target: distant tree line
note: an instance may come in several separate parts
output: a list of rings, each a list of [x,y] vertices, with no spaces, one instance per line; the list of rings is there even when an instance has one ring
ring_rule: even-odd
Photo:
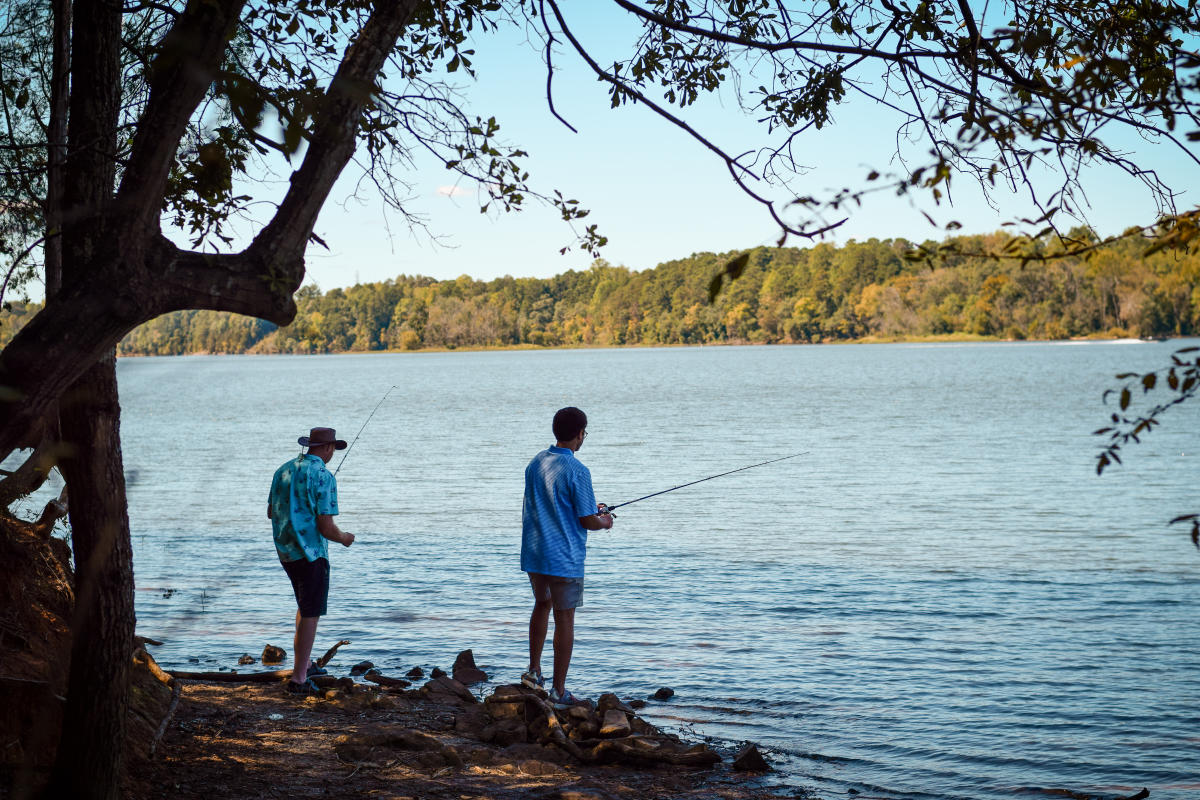
[[[299,353],[516,346],[606,346],[726,343],[797,343],[949,336],[1056,339],[1094,335],[1154,337],[1196,335],[1200,330],[1200,255],[1171,252],[1147,253],[1149,242],[1132,238],[1078,256],[1034,263],[978,255],[1002,251],[1010,243],[1006,233],[948,239],[933,260],[912,259],[913,245],[903,239],[818,245],[810,248],[759,248],[751,251],[744,272],[710,303],[709,282],[735,254],[700,253],[639,272],[597,261],[589,268],[544,279],[505,277],[483,282],[464,276],[448,281],[402,275],[396,279],[323,292],[309,285],[298,292],[296,321],[282,328],[257,319],[212,311],[189,310],[164,315],[135,329],[118,347],[124,355],[172,355],[194,353]],[[15,303],[0,319],[0,345],[38,308]],[[1045,256],[1051,244],[1025,241],[1026,255]]]

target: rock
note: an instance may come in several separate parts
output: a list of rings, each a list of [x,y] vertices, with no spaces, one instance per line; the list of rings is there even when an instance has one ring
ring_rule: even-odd
[[[603,722],[599,730],[599,735],[603,738],[616,738],[629,736],[631,732],[630,724],[627,715],[618,709],[609,709],[604,713]]]
[[[597,699],[597,712],[603,714],[610,709],[616,709],[628,714],[633,714],[634,710],[629,706],[623,702],[614,693],[604,693]]]
[[[452,672],[456,672],[461,669],[467,668],[476,669],[477,667],[473,657],[473,652],[470,648],[459,653],[456,658],[452,667]]]
[[[506,684],[495,688],[491,696],[497,698],[523,698],[529,690],[522,686],[514,684]]]
[[[437,678],[447,676],[446,672],[435,666],[431,673],[431,677],[436,679]]]
[[[718,754],[702,744],[687,748],[666,737],[652,741],[634,737],[602,739],[584,753],[584,760],[599,764],[620,763],[634,765],[670,765],[692,767],[708,767],[722,760]]]
[[[237,663],[240,665],[246,665],[251,664],[255,662],[254,658],[248,654],[244,654],[240,656]]]
[[[361,675],[366,673],[374,667],[373,661],[363,661],[351,667],[350,672],[351,675]]]
[[[526,775],[535,776],[544,776],[558,773],[560,770],[557,765],[547,762],[534,759],[518,762],[519,772]]]
[[[476,666],[472,650],[468,649],[459,653],[452,668],[453,678],[464,685],[469,685],[487,680],[488,675]]]
[[[482,747],[472,748],[463,752],[462,756],[465,763],[469,764],[487,766],[495,763],[495,755],[490,748]]]
[[[286,657],[286,651],[279,647],[267,643],[260,658],[261,662],[265,665],[272,664],[279,664],[283,662]]]
[[[654,726],[638,717],[635,716],[630,719],[630,725],[633,733],[644,736],[650,736],[661,735],[661,732]]]
[[[579,720],[588,720],[595,714],[584,706],[571,706],[567,711],[567,716],[572,719]]]
[[[464,702],[472,704],[479,702],[471,692],[461,683],[443,674],[427,682],[422,688],[431,698],[439,701],[457,703]]]
[[[454,748],[446,746],[433,737],[415,730],[400,728],[393,728],[367,734],[351,734],[340,737],[334,744],[334,750],[342,760],[359,764],[384,764],[394,759],[389,751],[402,750],[419,752],[418,762],[429,767],[454,766],[460,768],[463,764],[462,758]]]
[[[528,741],[528,730],[522,721],[514,719],[501,719],[485,727],[480,734],[480,740],[503,747],[517,743],[523,743]]]
[[[425,674],[423,670],[419,666],[415,666],[406,673],[406,677],[414,679],[418,679],[423,678]]]
[[[356,685],[353,679],[347,676],[343,676],[336,679],[335,685],[341,690],[348,693],[352,692],[356,689]],[[325,678],[330,676],[321,676]]]
[[[396,688],[405,688],[411,685],[410,681],[402,679],[385,676],[381,674],[376,670],[372,669],[367,671],[363,676],[365,680],[383,687]]]
[[[571,740],[576,741],[584,741],[594,739],[599,735],[600,727],[598,722],[590,720],[582,721],[571,727],[568,735]]]
[[[456,715],[454,725],[455,732],[476,740],[480,739],[482,730],[493,721],[484,709],[476,706],[465,708],[462,713]]]
[[[628,704],[632,709],[639,710],[647,706],[647,701],[640,699],[633,699],[628,702]]]
[[[485,706],[489,715],[495,719],[506,718],[525,720],[525,702],[523,697],[512,698],[506,697],[497,699],[494,695],[485,698]]]
[[[759,751],[754,743],[747,743],[740,749],[735,757],[732,765],[733,769],[741,771],[764,772],[771,771],[771,767]]]
[[[651,697],[651,699],[660,700],[667,700],[674,696],[674,690],[668,687],[660,687]]]
[[[445,765],[461,769],[464,765],[464,760],[456,748],[450,745],[443,745],[440,751],[440,755]]]
[[[489,678],[484,671],[477,669],[464,668],[455,670],[453,674],[454,679],[465,685],[471,685],[485,681]]]

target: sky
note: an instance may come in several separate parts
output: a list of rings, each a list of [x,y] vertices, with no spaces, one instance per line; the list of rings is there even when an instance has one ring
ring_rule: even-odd
[[[553,117],[546,101],[546,73],[542,57],[519,30],[509,29],[477,40],[474,60],[479,80],[462,82],[466,106],[484,117],[497,116],[502,139],[526,149],[531,183],[544,190],[558,189],[592,211],[588,220],[610,239],[600,256],[610,263],[640,270],[697,252],[723,252],[776,243],[781,232],[764,208],[735,187],[724,164],[699,144],[640,105],[611,109],[606,90],[578,58],[565,51],[556,56],[555,109],[579,131],[574,133]],[[544,277],[588,267],[593,257],[578,249],[559,255],[573,234],[553,209],[532,203],[520,213],[481,215],[475,187],[455,185],[442,165],[419,162],[412,176],[411,208],[426,217],[426,229],[415,231],[371,197],[346,202],[359,172],[351,164],[328,202],[316,228],[330,249],[309,248],[308,279],[324,290],[409,273],[450,280],[464,274],[483,281],[501,276]],[[943,239],[947,221],[959,221],[965,233],[992,232],[1008,220],[1037,214],[1024,196],[997,190],[990,204],[969,178],[954,182],[951,204],[934,205],[924,196],[898,199],[891,192],[877,194],[825,240],[836,243],[877,238]],[[804,193],[859,184],[870,169],[893,170],[897,131],[893,111],[858,100],[836,111],[834,123],[801,139],[806,172],[794,186]],[[1118,233],[1131,225],[1152,223],[1157,213],[1148,192],[1131,178],[1098,170],[1087,175],[1088,221],[1103,235]],[[687,109],[688,120],[734,154],[763,144],[763,129],[726,93]],[[591,3],[566,5],[577,17],[572,27],[585,44],[615,55],[631,38],[629,25],[616,23],[612,6]],[[1171,148],[1131,139],[1127,145],[1186,191],[1179,199],[1181,207],[1200,204],[1200,170]],[[806,247],[815,242],[791,237],[787,244]],[[938,225],[931,225],[921,211],[929,212]]]
[[[578,130],[574,133],[552,115],[546,99],[546,72],[541,53],[520,28],[508,27],[475,39],[477,81],[460,71],[453,76],[471,113],[499,119],[501,140],[526,150],[530,184],[547,193],[556,189],[592,211],[585,224],[596,224],[609,241],[600,254],[609,263],[639,270],[699,252],[727,252],[776,243],[781,231],[763,208],[734,185],[724,164],[702,146],[640,105],[611,108],[606,90],[578,58],[561,48],[555,62],[554,95],[557,112]],[[406,208],[424,220],[416,229],[373,194],[352,162],[325,205],[315,231],[329,247],[309,246],[306,281],[324,290],[418,273],[442,280],[467,275],[484,281],[505,275],[542,278],[589,267],[593,256],[578,249],[559,255],[575,236],[552,208],[531,201],[522,212],[480,214],[476,187],[456,182],[443,165],[417,155],[405,179],[410,183]],[[1005,221],[1037,214],[1024,196],[997,189],[990,204],[968,177],[954,181],[951,204],[936,206],[922,194],[899,199],[890,193],[876,194],[842,226],[822,240],[838,244],[875,237],[942,240],[948,221],[961,222],[963,234],[997,231]],[[897,125],[890,109],[859,100],[835,109],[833,123],[800,139],[804,170],[793,186],[803,194],[860,185],[868,170],[896,171]],[[1150,194],[1131,178],[1097,170],[1087,176],[1088,220],[1103,236],[1155,220]],[[727,90],[684,111],[692,125],[733,154],[764,144],[763,130]],[[612,59],[627,49],[635,29],[609,3],[566,4],[576,34],[590,47]],[[1145,163],[1173,177],[1183,208],[1200,204],[1200,170],[1175,150],[1133,139],[1128,144]],[[254,191],[282,194],[287,172],[282,170],[274,181],[263,179]],[[789,245],[810,246],[813,241],[791,237]],[[905,145],[910,153],[922,154],[925,145]]]

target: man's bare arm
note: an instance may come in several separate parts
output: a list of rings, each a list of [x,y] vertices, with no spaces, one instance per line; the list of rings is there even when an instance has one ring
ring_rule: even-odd
[[[354,534],[343,531],[339,529],[334,520],[332,515],[317,515],[317,527],[319,532],[324,538],[341,544],[348,547],[354,542],[355,538]]]

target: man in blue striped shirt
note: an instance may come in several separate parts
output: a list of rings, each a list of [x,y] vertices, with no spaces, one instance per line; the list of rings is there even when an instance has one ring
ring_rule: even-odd
[[[584,566],[588,530],[611,529],[614,520],[595,501],[590,472],[575,456],[587,435],[587,417],[579,408],[567,407],[557,411],[551,424],[557,443],[535,456],[525,470],[521,567],[528,574],[535,600],[529,627],[529,669],[521,678],[524,684],[533,688],[544,688],[540,660],[552,610],[555,626],[553,642],[554,664],[550,701],[558,708],[591,704],[567,692],[565,682],[573,648],[575,609],[582,605]]]

